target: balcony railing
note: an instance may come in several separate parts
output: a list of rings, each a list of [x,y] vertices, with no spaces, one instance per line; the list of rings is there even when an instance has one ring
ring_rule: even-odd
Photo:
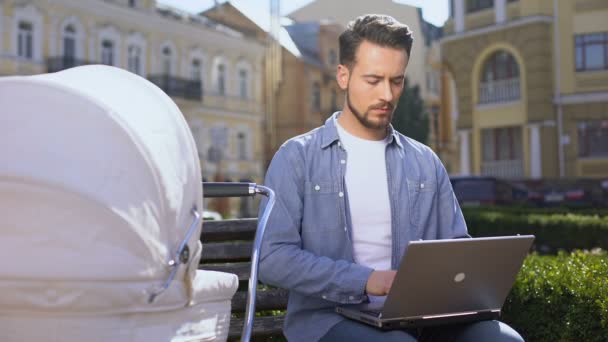
[[[482,166],[481,171],[482,175],[495,177],[500,178],[515,179],[524,177],[523,165],[523,161],[518,159],[519,160],[506,160],[486,161],[482,162]]]
[[[179,97],[190,100],[202,100],[202,90],[200,81],[179,78],[168,75],[150,75],[147,79],[159,87],[167,94],[171,96]]]
[[[47,58],[47,72],[55,72],[59,71],[78,66],[90,64],[94,64],[94,62],[87,61],[68,56],[57,56],[53,57]]]
[[[520,82],[519,78],[511,78],[511,79],[483,82],[480,85],[479,104],[484,104],[508,102],[518,100],[520,97]]]

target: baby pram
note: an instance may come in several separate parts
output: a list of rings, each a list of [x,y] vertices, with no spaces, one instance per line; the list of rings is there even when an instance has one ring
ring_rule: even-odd
[[[0,78],[0,261],[0,341],[201,341],[226,339],[230,318],[230,301],[238,286],[238,278],[231,274],[197,270],[201,252],[200,237],[202,204],[201,170],[195,144],[187,124],[174,102],[159,89],[143,78],[117,68],[96,65],[74,68],[57,73],[33,76]]]

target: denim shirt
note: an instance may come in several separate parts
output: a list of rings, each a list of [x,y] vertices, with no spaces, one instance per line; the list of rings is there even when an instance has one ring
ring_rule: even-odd
[[[328,119],[323,126],[287,141],[276,153],[266,174],[265,184],[276,192],[276,202],[268,221],[260,253],[259,277],[262,282],[290,290],[284,333],[289,341],[317,341],[344,318],[333,311],[337,304],[354,304],[366,301],[365,289],[368,278],[373,269],[354,263],[350,216],[345,181],[347,154],[341,145],[334,118],[339,112]],[[392,269],[397,269],[409,241],[424,239],[448,239],[468,236],[465,221],[452,189],[448,175],[440,160],[430,148],[397,132],[390,126],[390,137],[385,152],[392,224]],[[268,203],[263,199],[260,209],[260,215]]]

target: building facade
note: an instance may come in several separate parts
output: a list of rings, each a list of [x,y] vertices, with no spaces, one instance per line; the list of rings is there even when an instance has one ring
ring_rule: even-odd
[[[580,0],[568,1],[546,0],[533,1],[501,0],[452,0],[450,18],[444,27],[445,35],[442,41],[442,55],[445,77],[442,97],[448,101],[446,105],[457,130],[456,173],[489,175],[506,178],[536,178],[581,177],[600,178],[608,176],[608,19],[608,2],[600,0]]]
[[[83,64],[105,64],[123,68],[150,80],[171,96],[182,112],[190,126],[198,148],[204,179],[246,180],[261,181],[263,176],[262,128],[264,111],[262,92],[264,44],[203,16],[184,13],[169,7],[157,5],[154,0],[54,0],[0,0],[0,75],[23,75],[58,71]],[[239,204],[232,205],[231,215],[239,215]]]

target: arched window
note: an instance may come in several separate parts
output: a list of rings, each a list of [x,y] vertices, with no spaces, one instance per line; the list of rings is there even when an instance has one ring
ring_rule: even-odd
[[[198,58],[193,58],[191,62],[190,78],[194,81],[201,81],[202,77],[202,63],[200,59]]]
[[[172,62],[172,51],[170,47],[166,46],[162,49],[162,59],[161,63],[162,69],[162,74],[165,75],[171,75],[171,71],[172,67],[171,68]]]
[[[65,26],[63,33],[63,57],[68,61],[73,61],[76,56],[76,30],[72,24]]]
[[[126,40],[127,52],[127,70],[135,74],[145,77],[146,75],[146,48],[147,44],[144,35],[139,32],[133,32],[128,36]]]
[[[479,91],[479,104],[507,102],[518,100],[520,95],[519,67],[514,57],[506,51],[501,50],[492,54],[485,62],[482,69]]]
[[[226,80],[226,68],[224,64],[218,64],[217,67],[217,81],[216,79],[217,89],[218,95],[224,96],[226,93],[226,88],[225,84]]]
[[[101,63],[103,64],[110,65],[110,66],[114,65],[114,42],[111,40],[103,40],[101,44]]]
[[[128,47],[127,66],[128,70],[138,75],[142,75],[142,47],[135,44],[130,44]]]
[[[239,93],[240,97],[244,99],[248,98],[248,94],[249,90],[248,89],[249,77],[248,70],[244,69],[240,69],[239,72]]]
[[[17,51],[19,57],[29,59],[33,59],[33,26],[31,22],[24,21],[20,21],[18,25],[18,47]]]
[[[321,88],[319,82],[314,82],[313,81],[311,93],[312,91],[311,102],[311,107],[313,112],[320,112],[321,110]]]

